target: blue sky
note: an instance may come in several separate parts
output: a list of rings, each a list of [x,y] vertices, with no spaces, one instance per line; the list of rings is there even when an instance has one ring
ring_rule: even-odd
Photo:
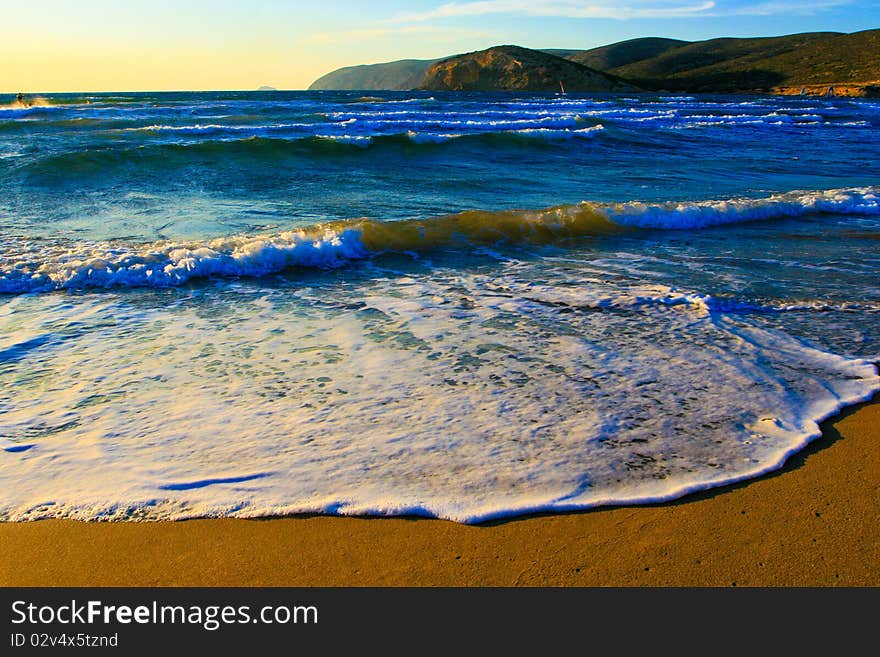
[[[281,0],[190,0],[186,3],[175,0],[44,0],[30,3],[0,0],[4,28],[0,48],[0,91],[42,91],[169,89],[248,89],[265,84],[289,89],[303,88],[320,75],[341,66],[409,58],[429,59],[509,42],[533,48],[588,48],[634,37],[665,36],[692,40],[723,36],[766,36],[824,30],[849,32],[880,27],[880,0],[493,0],[356,2],[352,0],[301,3]]]

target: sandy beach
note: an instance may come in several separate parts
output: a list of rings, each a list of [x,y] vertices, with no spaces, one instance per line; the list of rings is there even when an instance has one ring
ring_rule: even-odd
[[[258,520],[217,519],[151,523],[87,523],[60,520],[0,524],[0,583],[4,586],[498,586],[877,586],[880,580],[880,404],[876,400],[848,410],[823,425],[823,437],[792,459],[783,470],[750,482],[691,496],[675,503],[513,519],[481,526],[466,526],[445,521],[421,519],[299,517]]]
[[[880,1],[827,0],[815,11],[793,11],[789,2],[676,3],[415,1],[402,10],[385,4],[258,2],[259,12],[215,2],[211,12],[86,0],[47,11],[35,3],[7,3],[0,84],[0,588],[16,599],[69,589],[169,589],[181,597],[245,587],[252,598],[281,592],[401,588],[537,588],[583,599],[619,589],[785,587],[784,596],[880,588],[880,50]],[[71,645],[65,625],[81,624],[72,604],[69,624],[58,609],[27,614],[8,632],[10,645]],[[352,608],[365,631],[384,637],[390,607],[369,620],[360,602]],[[520,605],[499,621],[525,630],[538,606]],[[581,632],[605,621],[580,602],[564,609],[592,617],[571,625]],[[779,601],[764,620],[779,635],[781,607],[800,619],[807,614]],[[654,637],[632,608],[601,607]],[[478,634],[492,629],[485,601],[471,616]],[[409,601],[416,628],[435,618]],[[840,636],[851,635],[842,623],[823,623]]]

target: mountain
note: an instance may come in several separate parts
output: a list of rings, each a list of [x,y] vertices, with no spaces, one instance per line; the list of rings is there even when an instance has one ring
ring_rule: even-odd
[[[690,92],[784,92],[810,85],[852,87],[854,92],[863,95],[870,90],[870,83],[880,81],[880,29],[849,34],[829,32],[796,34],[788,36],[750,39],[724,38],[682,44],[662,50],[653,56],[642,57],[640,39],[570,55],[572,61],[587,62],[600,70],[626,79],[643,88]]]
[[[839,94],[846,86],[857,87],[875,97],[880,95],[880,39],[880,30],[871,30],[849,34],[844,34],[832,37],[816,44],[809,50],[802,49],[780,55],[762,62],[762,66],[777,71],[788,77],[782,83],[786,85],[835,84]]]
[[[558,91],[562,82],[567,91],[581,92],[632,91],[637,90],[634,86],[614,76],[603,73],[566,59],[541,51],[532,50],[512,45],[505,45],[453,57],[433,63],[427,70],[419,87],[426,90],[443,91]]]
[[[654,58],[668,51],[688,44],[690,42],[674,39],[651,37],[646,37],[624,41],[584,51],[570,51],[565,55],[559,55],[586,66],[602,71],[608,71],[615,68]]]
[[[394,62],[346,67],[334,71],[323,76],[311,84],[308,90],[408,90],[418,88],[421,83],[428,68],[438,60],[400,60]]]
[[[277,89],[273,87],[265,85],[258,87],[257,91],[277,91]]]
[[[582,51],[567,49],[530,50],[516,46],[502,46],[437,60],[404,60],[382,64],[347,67],[328,74],[313,83],[309,89],[390,90],[428,89],[432,90],[557,91],[561,80],[568,91],[632,91],[636,88],[693,93],[794,93],[823,94],[832,85],[838,95],[879,96],[880,90],[880,29],[849,34],[822,32],[763,38],[722,38],[693,42],[653,37],[634,39]]]
[[[581,49],[536,49],[541,52],[559,57],[568,59],[571,56],[585,51]]]

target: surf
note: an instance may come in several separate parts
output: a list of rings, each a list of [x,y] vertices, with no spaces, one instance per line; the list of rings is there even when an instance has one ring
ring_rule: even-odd
[[[423,253],[438,249],[469,249],[500,244],[535,245],[557,245],[571,239],[612,235],[634,230],[699,230],[727,224],[822,214],[880,215],[880,187],[813,191],[794,191],[757,199],[744,198],[656,203],[635,202],[617,203],[584,202],[530,211],[491,211],[475,210],[428,218],[384,222],[368,218],[333,221],[274,234],[232,236],[196,242],[161,241],[147,244],[105,243],[48,243],[35,249],[33,241],[10,238],[0,240],[0,294],[17,294],[81,288],[167,287],[212,277],[260,277],[293,268],[333,269],[386,252]]]

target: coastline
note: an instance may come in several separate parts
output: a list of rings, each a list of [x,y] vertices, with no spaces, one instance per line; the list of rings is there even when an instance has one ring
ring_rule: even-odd
[[[58,520],[0,524],[0,586],[808,586],[880,586],[880,406],[880,396],[872,400],[847,409],[822,424],[823,436],[796,455],[781,469],[757,479],[707,491],[658,505],[606,508],[574,513],[527,516],[472,526],[434,519],[309,516],[252,520],[216,519],[147,523],[92,523]]]
[[[798,96],[802,95],[814,97],[826,97],[829,89],[833,90],[833,97],[864,98],[875,98],[880,96],[880,81],[863,82],[824,83],[820,84],[809,83],[800,85],[796,84],[791,84],[775,87],[769,92],[774,95],[791,96]]]

